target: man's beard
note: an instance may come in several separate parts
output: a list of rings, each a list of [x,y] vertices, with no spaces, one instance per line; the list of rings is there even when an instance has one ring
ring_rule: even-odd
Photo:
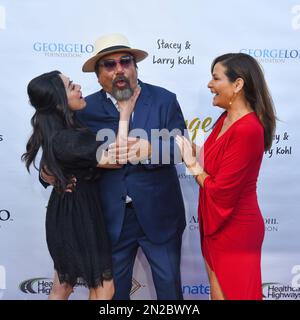
[[[134,92],[132,88],[130,87],[130,83],[128,79],[124,76],[118,76],[117,78],[113,80],[112,85],[112,96],[118,101],[122,101],[127,100],[132,96]],[[116,84],[119,80],[126,82],[126,86],[123,87],[125,88],[119,89],[116,85]]]

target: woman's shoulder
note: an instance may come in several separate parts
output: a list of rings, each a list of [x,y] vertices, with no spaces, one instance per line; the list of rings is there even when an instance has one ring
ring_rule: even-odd
[[[262,125],[260,121],[255,112],[251,112],[241,118],[236,124],[235,128],[235,132],[243,135],[254,135],[263,133],[264,130]]]
[[[87,129],[81,129],[65,128],[67,129],[62,129],[58,131],[53,135],[53,139],[52,140],[54,145],[59,145],[61,146],[73,144],[79,144],[84,143],[91,140],[92,141],[96,141],[96,136],[92,132]]]
[[[235,125],[231,133],[228,137],[228,141],[235,142],[241,147],[245,146],[254,145],[260,146],[264,140],[264,129],[262,125],[255,112],[253,112],[248,114],[239,120]]]
[[[66,128],[56,131],[53,137],[53,138],[58,139],[68,138],[72,137],[76,138],[81,137],[85,137],[96,136],[91,131],[85,128]]]
[[[52,143],[54,155],[61,161],[68,163],[75,161],[82,166],[94,166],[95,161],[96,157],[96,152],[99,145],[94,134],[89,131],[73,129],[65,129],[57,131],[53,137]]]

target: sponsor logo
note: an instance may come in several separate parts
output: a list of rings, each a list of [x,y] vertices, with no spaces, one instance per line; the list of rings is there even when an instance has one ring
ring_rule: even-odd
[[[278,282],[274,282],[264,283],[262,286],[263,295],[264,299],[277,300],[299,300],[300,298],[300,265],[294,265],[291,270],[291,273],[293,276],[291,280],[291,285],[287,284],[283,284]]]
[[[293,29],[295,30],[299,30],[300,28],[300,5],[296,5],[291,8],[291,12],[293,16],[291,23]]]
[[[278,218],[268,217],[266,218],[264,218],[265,226],[265,231],[272,232],[277,232],[279,229],[279,223]]]
[[[212,117],[208,116],[205,119],[197,117],[193,118],[189,121],[188,119],[185,120],[186,126],[190,133],[191,139],[194,142],[198,145],[203,145],[204,143],[205,138],[205,134],[212,130],[214,121]]]
[[[183,295],[210,295],[210,287],[211,286],[202,284],[198,284],[196,285],[183,285],[182,287],[182,291]]]
[[[5,7],[1,5],[0,6],[0,30],[2,30],[6,29],[6,14]]]
[[[188,224],[190,232],[191,231],[196,231],[194,230],[198,231],[199,229],[199,225],[198,216],[194,215],[191,217],[190,218]]]
[[[33,279],[28,279],[24,281],[19,285],[19,289],[23,292],[27,294],[29,293],[32,294],[40,294],[40,293],[49,295],[53,284],[52,280],[48,278],[31,278]]]
[[[267,300],[295,300],[300,299],[300,287],[294,287],[289,285],[283,284],[276,282],[271,282],[269,283],[264,283],[262,286],[263,294],[263,298]]]
[[[291,283],[292,287],[299,288],[300,288],[300,265],[294,265],[291,271],[292,274],[296,274],[295,275],[292,279]]]
[[[53,285],[53,283],[52,279],[43,277],[38,277],[40,278],[34,278],[28,279],[19,284],[19,288],[23,293],[30,294],[44,294],[49,295]],[[79,279],[74,287],[75,288],[80,286],[87,287],[85,283],[82,279]]]
[[[192,181],[196,184],[193,174],[192,176],[189,170],[188,172],[187,169],[185,173],[180,173],[178,174],[178,178],[182,180],[187,179],[191,180]]]
[[[269,218],[264,218],[265,226],[265,230],[269,232],[277,232],[279,229],[279,223],[278,218],[273,218],[267,217]],[[191,216],[188,223],[190,231],[199,230],[199,225],[198,216],[196,215],[192,215],[194,216]]]
[[[11,214],[10,211],[9,211],[5,209],[0,209],[0,227],[1,229],[2,223],[8,222],[12,222],[13,220],[13,218],[11,218]]]
[[[130,293],[130,295],[134,294],[137,291],[143,287],[144,287],[146,286],[141,284],[134,278],[132,278],[132,287]]]
[[[257,59],[259,62],[264,63],[278,63],[280,64],[292,61],[300,60],[300,50],[298,49],[291,49],[271,48],[241,48],[240,52],[248,54],[253,57]]]
[[[53,285],[53,283],[52,279],[43,277],[36,277],[38,278],[33,278],[25,280],[19,284],[19,288],[23,293],[30,294],[44,294],[49,295]],[[131,295],[137,291],[141,288],[146,286],[139,283],[136,279],[132,278],[132,286],[130,294]],[[5,271],[4,266],[2,270],[0,265],[0,289],[5,289]],[[78,279],[78,280],[74,288],[82,286],[83,287],[87,287],[85,282],[81,279]]]
[[[0,134],[0,142],[3,141],[3,135]]]
[[[41,53],[48,57],[80,57],[84,54],[89,54],[93,52],[93,45],[89,44],[76,43],[50,42],[40,42],[38,41],[33,43],[33,51],[37,53]]]

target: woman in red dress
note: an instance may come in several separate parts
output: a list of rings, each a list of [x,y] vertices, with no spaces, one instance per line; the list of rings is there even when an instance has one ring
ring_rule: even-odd
[[[264,234],[264,222],[257,202],[256,185],[260,167],[264,152],[271,147],[276,121],[273,103],[266,84],[262,70],[256,60],[248,55],[240,53],[222,55],[214,60],[211,67],[212,77],[208,87],[214,95],[212,104],[226,110],[217,121],[212,132],[206,141],[201,151],[205,164],[199,164],[194,155],[193,148],[188,140],[183,137],[177,137],[177,143],[180,148],[184,161],[200,186],[199,209],[199,217],[202,251],[205,261],[211,288],[211,299],[217,299],[262,300],[261,261],[261,251]]]

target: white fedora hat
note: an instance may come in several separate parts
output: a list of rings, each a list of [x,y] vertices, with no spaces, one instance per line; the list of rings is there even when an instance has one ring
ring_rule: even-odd
[[[82,72],[94,72],[95,65],[97,61],[106,55],[113,53],[122,52],[127,52],[133,55],[136,61],[136,62],[140,62],[148,56],[147,52],[137,49],[131,48],[128,39],[124,35],[120,34],[112,34],[106,35],[101,37],[96,40],[94,46],[94,50],[91,58],[88,59],[84,64],[82,68]]]

